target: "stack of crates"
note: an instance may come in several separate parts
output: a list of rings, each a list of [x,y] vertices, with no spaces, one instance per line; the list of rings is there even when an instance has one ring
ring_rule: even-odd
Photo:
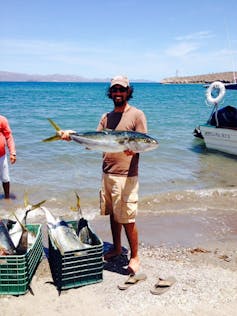
[[[101,239],[91,230],[90,231],[92,238],[92,244],[87,248],[79,250],[66,252],[62,255],[59,250],[56,246],[50,234],[50,230],[48,233],[49,237],[49,263],[54,283],[58,290],[59,291],[66,289],[74,288],[82,286],[99,282],[103,281],[103,243]],[[76,230],[77,222],[75,221],[66,222],[70,225]]]
[[[0,256],[0,294],[18,295],[25,294],[29,289],[29,285],[35,272],[37,267],[41,260],[43,256],[43,248],[42,239],[41,224],[32,224],[30,225],[26,225],[27,229],[36,235],[36,239],[34,243],[28,250],[26,254],[20,255],[8,255]]]

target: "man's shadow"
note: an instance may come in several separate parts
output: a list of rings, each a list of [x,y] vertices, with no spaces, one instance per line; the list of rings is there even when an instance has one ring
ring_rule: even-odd
[[[127,256],[128,252],[128,250],[127,249],[123,247],[122,250],[122,254],[112,258],[110,260],[106,261],[104,261],[104,270],[106,270],[120,274],[125,275],[129,275],[130,273],[128,269],[127,268],[129,261]],[[113,248],[113,246],[112,244],[108,242],[104,242],[103,245],[104,249],[103,247],[104,254],[105,254]]]

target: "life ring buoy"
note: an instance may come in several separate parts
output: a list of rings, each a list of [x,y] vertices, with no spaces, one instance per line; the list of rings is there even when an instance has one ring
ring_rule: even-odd
[[[226,91],[225,86],[222,82],[218,81],[215,81],[209,86],[206,92],[206,98],[209,104],[217,104],[222,100],[224,96]]]

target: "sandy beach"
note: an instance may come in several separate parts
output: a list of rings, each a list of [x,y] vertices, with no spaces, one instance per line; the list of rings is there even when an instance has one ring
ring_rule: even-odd
[[[124,291],[119,290],[117,285],[123,283],[128,277],[126,273],[127,256],[122,256],[104,264],[103,278],[102,282],[73,289],[61,291],[60,296],[53,282],[47,259],[42,260],[31,282],[32,291],[20,296],[1,295],[1,315],[11,316],[46,315],[128,315],[159,315],[163,313],[169,316],[176,315],[234,315],[237,307],[237,235],[236,218],[232,218],[230,229],[219,235],[220,228],[216,227],[217,234],[210,233],[208,226],[213,224],[210,220],[204,228],[194,216],[187,219],[187,214],[179,217],[179,223],[189,221],[190,225],[184,230],[182,226],[177,226],[177,219],[170,220],[167,216],[160,217],[148,216],[138,216],[137,222],[140,233],[140,246],[141,272],[146,274],[147,279],[136,284]],[[90,223],[97,234],[105,242],[105,246],[111,246],[111,240],[108,221],[108,217],[99,217]],[[165,278],[173,275],[177,281],[167,292],[161,295],[154,295],[149,292],[160,277]],[[126,249],[126,239],[123,240]]]

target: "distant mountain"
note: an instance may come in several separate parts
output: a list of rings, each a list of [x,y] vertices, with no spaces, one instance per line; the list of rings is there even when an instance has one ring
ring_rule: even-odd
[[[81,76],[71,75],[53,74],[47,75],[33,74],[17,73],[4,71],[0,71],[0,81],[6,81],[29,82],[107,82],[110,80],[108,79],[96,79],[98,78],[89,79]]]
[[[86,78],[81,76],[73,75],[52,74],[48,75],[33,74],[17,73],[4,71],[0,71],[0,82],[6,81],[13,82],[109,82],[111,78],[98,79],[100,78]],[[132,82],[153,82],[151,81],[140,79],[135,79],[133,80],[131,79]]]
[[[200,75],[189,76],[179,77],[179,76],[167,78],[163,79],[160,83],[167,84],[179,84],[198,83],[207,84],[212,82],[215,81],[221,81],[224,83],[230,83],[234,81],[234,79],[233,72],[223,72],[221,73],[215,73]]]

